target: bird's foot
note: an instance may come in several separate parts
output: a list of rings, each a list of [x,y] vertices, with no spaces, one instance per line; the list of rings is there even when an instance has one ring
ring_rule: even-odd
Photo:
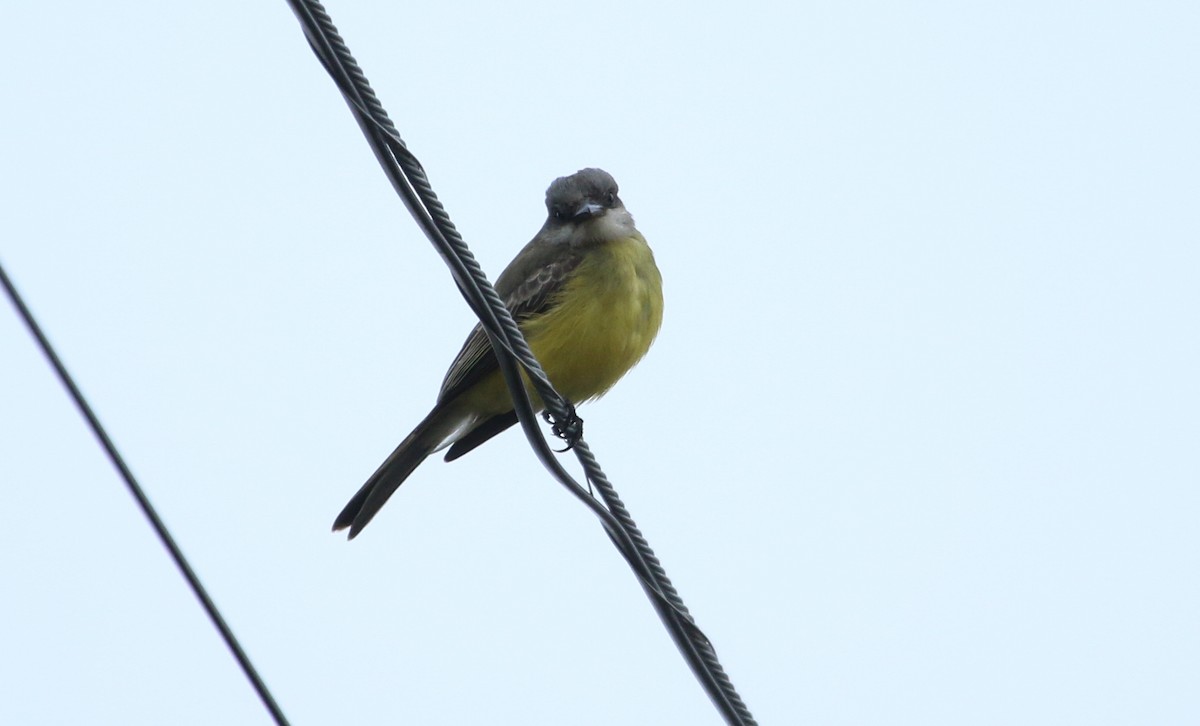
[[[556,450],[556,453],[563,453],[572,449],[582,437],[583,431],[583,420],[577,415],[573,405],[567,403],[568,411],[567,416],[561,420],[555,419],[550,412],[544,411],[542,415],[545,421],[551,425],[552,433],[567,444],[563,450]]]

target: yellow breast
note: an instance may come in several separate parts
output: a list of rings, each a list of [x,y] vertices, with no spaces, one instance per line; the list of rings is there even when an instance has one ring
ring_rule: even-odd
[[[533,351],[557,390],[575,403],[602,396],[647,353],[661,325],[663,306],[661,277],[647,242],[636,234],[601,245],[589,252],[557,297],[555,306],[546,313],[526,322],[523,329]]]
[[[646,354],[660,328],[663,309],[661,277],[645,239],[635,232],[634,236],[607,242],[591,250],[555,298],[551,309],[520,324],[530,346],[557,391],[576,404],[603,395]],[[477,413],[479,420],[511,410],[512,401],[502,377],[498,371],[485,378],[461,399],[463,407]],[[526,379],[527,389],[536,407],[541,409],[541,401]]]

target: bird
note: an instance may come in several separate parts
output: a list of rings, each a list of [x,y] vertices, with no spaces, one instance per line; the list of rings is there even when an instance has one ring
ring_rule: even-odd
[[[574,404],[599,398],[644,357],[661,327],[663,311],[662,278],[651,249],[621,200],[616,180],[602,169],[588,168],[552,181],[546,192],[547,217],[541,229],[504,269],[494,286],[556,390]],[[448,448],[444,461],[454,461],[518,422],[513,402],[486,334],[479,323],[471,331],[444,378],[434,407],[371,475],[336,517],[332,531],[349,530],[348,539],[355,538],[414,470],[433,453]],[[525,384],[536,409],[544,407],[525,376]]]

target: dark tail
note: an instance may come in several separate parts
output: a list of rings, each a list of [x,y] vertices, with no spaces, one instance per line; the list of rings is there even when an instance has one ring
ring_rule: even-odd
[[[444,460],[448,462],[454,461],[518,422],[517,414],[513,410],[507,413],[497,415],[480,423],[450,446]]]
[[[350,500],[337,517],[333,525],[333,532],[349,528],[349,539],[353,539],[372,519],[396,490],[409,476],[442,442],[455,428],[452,421],[447,420],[446,411],[440,407],[434,409],[397,447]]]

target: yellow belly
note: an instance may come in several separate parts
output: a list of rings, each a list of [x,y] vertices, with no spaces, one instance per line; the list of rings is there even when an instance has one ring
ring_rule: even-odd
[[[557,303],[547,312],[520,325],[533,351],[557,391],[573,402],[578,403],[603,395],[647,353],[660,327],[663,309],[661,278],[650,249],[642,237],[638,235],[602,245],[588,254],[556,297]],[[472,399],[475,406],[498,413],[510,410],[513,404],[498,372],[481,383]],[[540,409],[540,399],[530,390],[536,404]]]

